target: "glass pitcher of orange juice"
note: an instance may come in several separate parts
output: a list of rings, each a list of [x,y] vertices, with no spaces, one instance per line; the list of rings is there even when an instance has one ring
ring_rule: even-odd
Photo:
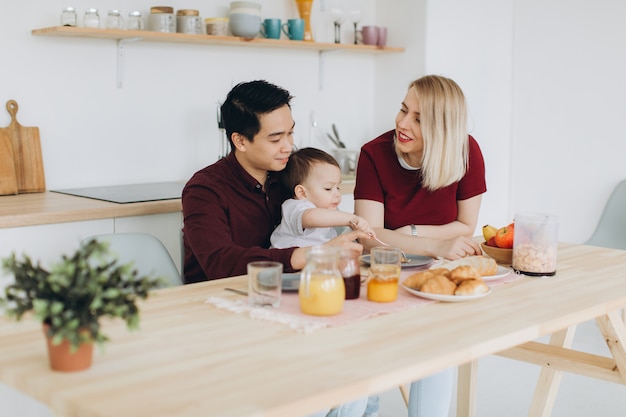
[[[345,285],[339,268],[340,248],[316,246],[308,251],[306,255],[307,262],[305,268],[302,270],[299,289],[299,298],[301,311],[305,314],[324,316],[336,315],[342,311],[345,295]]]

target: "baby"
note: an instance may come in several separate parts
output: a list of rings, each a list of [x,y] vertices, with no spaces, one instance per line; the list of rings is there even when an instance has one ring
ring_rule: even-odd
[[[296,246],[304,246],[321,245],[336,237],[338,232],[333,227],[348,226],[355,230],[360,230],[373,236],[375,235],[367,221],[361,217],[337,210],[341,200],[340,186],[341,182],[341,172],[338,163],[331,155],[321,150],[309,147],[301,149],[292,153],[286,167],[281,173],[281,181],[292,193],[292,198],[285,201],[282,206],[282,222],[273,232],[270,239],[272,247],[279,248],[284,248]]]

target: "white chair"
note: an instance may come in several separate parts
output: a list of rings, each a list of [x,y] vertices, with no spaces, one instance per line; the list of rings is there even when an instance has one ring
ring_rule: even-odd
[[[587,245],[600,246],[618,249],[626,250],[626,180],[622,180],[614,189],[607,202],[598,224],[593,234],[586,243]],[[622,318],[626,323],[626,309],[622,309]]]
[[[616,187],[609,198],[603,212],[599,222],[593,234],[586,243],[589,245],[600,246],[626,250],[626,180],[622,180]]]
[[[160,240],[150,234],[142,233],[112,233],[89,236],[82,240],[83,244],[92,239],[108,243],[111,255],[116,257],[121,264],[132,263],[134,268],[142,275],[158,276],[166,280],[165,286],[173,286],[182,285],[181,276],[169,253]]]

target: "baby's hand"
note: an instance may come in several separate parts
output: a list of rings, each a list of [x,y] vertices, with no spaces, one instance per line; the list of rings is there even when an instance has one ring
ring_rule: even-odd
[[[354,216],[350,221],[349,225],[353,230],[357,230],[362,231],[366,233],[371,236],[375,236],[375,234],[373,230],[365,219],[359,216]]]

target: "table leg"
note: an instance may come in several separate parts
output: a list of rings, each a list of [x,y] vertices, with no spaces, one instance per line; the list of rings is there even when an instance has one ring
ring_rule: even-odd
[[[546,363],[542,368],[538,383],[536,387],[530,409],[528,415],[530,417],[550,417],[554,404],[562,376],[562,371],[550,368],[550,364]],[[551,336],[549,344],[566,348],[571,347],[576,328],[576,324],[556,333]]]
[[[409,392],[406,386],[404,385],[400,385],[399,388],[400,392],[406,406],[408,407],[409,401]]]
[[[477,380],[478,360],[474,360],[458,367],[457,400],[457,417],[476,417],[476,398]]]
[[[598,317],[596,321],[614,359],[617,369],[620,374],[624,384],[626,384],[626,335],[625,322],[620,316],[619,311],[613,311],[604,316]]]

